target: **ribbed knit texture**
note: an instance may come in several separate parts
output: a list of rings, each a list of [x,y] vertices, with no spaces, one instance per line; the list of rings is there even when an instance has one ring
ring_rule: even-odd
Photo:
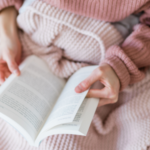
[[[120,48],[111,47],[106,54],[106,58],[104,62],[110,64],[111,66],[117,74],[120,80],[121,86],[121,90],[125,88],[129,84],[137,82],[144,78],[144,74],[141,70],[141,68],[148,66],[150,58],[149,51],[150,47],[149,43],[150,35],[149,36],[150,29],[145,26],[140,25],[135,28],[133,33],[127,39]],[[86,3],[82,1],[58,0],[47,0],[46,2],[60,8],[93,18],[111,21],[114,21],[122,19],[132,13],[144,10],[146,13],[141,17],[141,21],[149,26],[150,22],[149,23],[150,10],[149,12],[150,1],[146,0],[142,0],[122,1],[116,0],[112,2],[107,0],[96,1],[86,0]],[[69,13],[71,17],[66,17],[65,13],[61,14],[54,15],[47,13],[49,8],[43,10],[46,5],[38,6],[41,9],[36,11],[37,14],[41,14],[46,17],[50,19],[50,15],[54,18],[55,16],[58,24],[58,19],[62,24],[66,23],[66,26],[70,27],[74,30],[78,31],[79,33],[88,35],[97,40],[100,46],[101,53],[100,55],[100,50],[96,55],[93,49],[92,55],[93,54],[100,57],[99,62],[104,59],[105,50],[112,44],[116,45],[115,43],[117,38],[112,36],[116,35],[112,33],[112,26],[109,31],[107,24],[102,25],[102,20],[100,25],[92,20],[92,23],[90,18],[84,17],[78,15],[75,20],[72,20],[74,14]],[[57,62],[60,61],[61,56],[67,56],[66,58],[73,61],[78,61],[90,64],[94,64],[98,63],[97,58],[90,57],[96,62],[94,62],[89,59],[85,53],[80,55],[80,57],[77,53],[75,56],[76,49],[78,49],[77,45],[81,48],[83,48],[81,45],[85,43],[80,44],[72,44],[71,54],[66,51],[68,47],[66,48],[65,41],[70,37],[64,34],[66,38],[58,38],[64,45],[58,44],[57,46],[62,49],[65,49],[64,55],[57,55],[57,59],[55,53],[55,59]],[[54,70],[58,70],[56,74],[62,77],[67,77],[70,75],[61,73],[65,65],[58,65],[58,63],[54,63],[58,66],[54,67],[58,69],[51,69]],[[3,8],[8,2],[8,7],[12,1],[7,1],[9,2],[2,1],[0,8]],[[58,27],[59,29],[54,30],[62,30],[59,28],[63,28],[61,35],[63,36],[64,27]],[[75,70],[81,68],[76,67],[78,68],[71,70],[72,74]],[[14,2],[14,5],[19,5],[18,1]],[[89,40],[96,48],[96,46],[93,41]],[[89,52],[88,48],[91,49],[90,45],[85,49]],[[53,35],[54,37],[61,31],[56,31],[58,32]],[[114,58],[116,58],[118,63],[115,64]],[[88,26],[84,25],[84,21],[87,22]],[[34,20],[31,26],[38,20]],[[98,39],[97,35],[98,33],[101,37]],[[44,33],[44,29],[41,29],[41,35],[43,31]],[[41,40],[37,40],[39,45]],[[36,38],[39,35],[34,34]],[[65,64],[63,60],[61,64]],[[87,57],[84,60],[83,56]],[[25,22],[22,20],[22,24]],[[27,20],[25,24],[28,24]],[[36,24],[35,26],[33,30],[35,30]],[[82,40],[78,36],[78,39]],[[34,38],[33,41],[37,41]],[[72,58],[71,55],[75,55]],[[78,55],[78,59],[75,58]],[[91,35],[91,30],[93,32]],[[121,41],[119,39],[118,43]],[[81,51],[85,52],[83,49]],[[109,33],[107,37],[107,33]]]
[[[0,10],[1,10],[7,7],[12,6],[16,6],[14,7],[18,10],[21,6],[23,2],[23,0],[0,0]]]
[[[65,10],[84,16],[86,16],[100,20],[103,20],[111,22],[119,21],[125,18],[131,14],[135,12],[135,13],[140,12],[149,8],[150,4],[150,1],[148,0],[112,0],[114,1],[108,0],[40,0],[42,1],[61,9]],[[22,3],[24,1],[22,0],[1,0],[0,3],[0,10],[6,7],[14,5],[18,9]]]
[[[117,74],[121,83],[121,89],[123,89],[130,83],[136,83],[133,85],[128,87],[120,93],[119,100],[117,104],[105,106],[98,109],[95,115],[87,136],[85,137],[70,135],[64,135],[50,136],[42,142],[39,148],[30,147],[21,135],[15,131],[12,127],[2,120],[0,124],[0,148],[3,150],[32,150],[36,149],[53,150],[65,149],[84,150],[146,150],[150,143],[150,103],[149,99],[150,95],[150,70],[148,70],[145,78],[142,69],[146,66],[150,65],[150,56],[149,52],[150,46],[149,42],[150,36],[150,29],[144,25],[138,25],[134,28],[134,32],[126,39],[120,47],[116,45],[118,41],[115,40],[120,38],[120,36],[116,30],[109,24],[100,21],[96,24],[96,20],[91,20],[86,18],[76,15],[63,11],[54,14],[49,10],[53,7],[37,1],[30,9],[18,17],[18,25],[24,30],[26,34],[19,33],[23,44],[24,56],[25,56],[35,53],[45,59],[55,74],[63,77],[67,77],[82,66],[92,64],[96,64],[102,61],[110,64]],[[49,0],[48,2],[60,8],[93,18],[105,20],[114,21],[122,19],[135,11],[144,10],[149,7],[149,0],[126,0],[122,1],[112,0],[114,1],[106,0],[97,1],[85,0],[87,1],[79,0],[74,1],[68,0]],[[141,17],[142,22],[149,25],[149,11],[146,11],[146,15]],[[14,1],[9,0],[5,6],[4,0],[0,4],[1,9],[6,6],[10,6]],[[71,41],[67,41],[60,36],[66,34]],[[89,26],[85,26],[88,21]],[[17,1],[13,4],[19,4]],[[89,44],[90,41],[95,44]],[[80,39],[78,44],[77,39]],[[109,47],[109,46],[114,45],[116,46]],[[111,38],[115,35],[115,38]],[[50,63],[51,59],[53,63]]]
[[[137,12],[147,9],[150,5],[150,1],[148,0],[43,0],[46,2],[57,7],[74,13],[93,18],[107,21],[112,22],[119,21],[123,19],[131,14],[135,12]]]
[[[17,19],[18,25],[25,33],[21,35],[21,39],[23,47],[23,53],[29,53],[35,54],[45,59],[48,64],[50,68],[57,76],[64,77],[68,77],[80,68],[87,65],[98,64],[103,60],[104,60],[106,49],[112,45],[120,43],[123,39],[119,32],[109,23],[105,23],[105,22],[92,19],[74,14],[54,7],[40,1],[36,1],[32,6],[27,9],[25,13],[20,14]]]
[[[141,80],[144,78],[145,70],[143,70],[144,68],[145,67],[150,65],[150,46],[149,42],[150,38],[150,28],[144,25],[136,25],[134,28],[135,31],[125,40],[121,47],[117,46],[113,46],[108,49],[106,53],[106,57],[104,61],[104,63],[108,63],[114,69],[118,76],[120,80],[121,84],[121,90],[125,88],[128,84],[132,84]]]

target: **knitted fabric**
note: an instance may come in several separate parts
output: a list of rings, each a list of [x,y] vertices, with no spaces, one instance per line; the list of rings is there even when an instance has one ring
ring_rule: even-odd
[[[106,49],[112,45],[120,43],[123,39],[119,32],[109,23],[105,23],[105,22],[92,19],[73,14],[59,9],[49,5],[40,1],[36,1],[32,6],[27,9],[25,13],[20,14],[17,19],[18,26],[25,32],[21,33],[20,36],[22,42],[24,55],[25,53],[29,53],[37,55],[43,58],[48,64],[53,73],[58,76],[67,78],[69,76],[80,68],[87,65],[99,64],[104,58]]]
[[[7,150],[60,150],[64,149],[67,150],[100,150],[146,150],[150,143],[150,120],[149,116],[150,112],[149,106],[150,107],[149,99],[150,95],[149,88],[150,90],[150,70],[148,70],[145,78],[139,82],[133,85],[128,87],[120,93],[119,99],[117,103],[113,105],[109,105],[98,108],[94,117],[88,133],[86,137],[79,136],[73,135],[57,135],[51,136],[43,140],[39,148],[35,148],[30,146],[20,134],[12,127],[8,124],[2,120],[0,120],[0,149],[2,150],[6,149]],[[53,45],[46,45],[48,40],[46,35],[36,36],[36,28],[40,30],[40,26],[48,23],[48,20],[38,14],[41,10],[48,11],[45,4],[41,4],[35,3],[28,13],[25,13],[18,17],[18,25],[24,29],[23,26],[25,21],[25,17],[33,19],[38,22],[33,23],[29,20],[25,30],[26,34],[20,33],[20,36],[23,43],[24,55],[25,56],[29,55],[37,50],[37,54],[41,56],[46,60],[47,60],[46,56],[51,52],[51,47],[54,52],[56,48],[58,53],[64,53],[63,48],[58,48],[58,45],[54,45],[55,40],[49,43]],[[102,53],[102,49],[100,49],[100,54],[99,59],[96,52],[97,58],[90,62],[89,60],[83,60],[83,63],[79,63],[79,67],[86,65],[93,64],[101,61],[103,57]],[[147,32],[146,36],[148,37],[149,29],[139,25],[136,29],[137,29],[139,35],[142,33],[138,31],[144,32],[143,36]],[[60,25],[59,31],[62,31],[61,28],[72,31],[80,32],[68,26],[63,24],[64,25]],[[61,74],[58,70],[58,75],[63,76],[68,76],[67,69],[63,69],[65,73]],[[46,30],[48,32],[39,32],[45,34],[50,34],[50,28]],[[84,33],[80,33],[84,37],[89,37]],[[74,66],[78,66],[74,61],[68,61],[74,63]],[[67,54],[60,55],[69,58]],[[75,71],[77,69],[72,69],[72,71],[69,70],[70,73]],[[147,1],[141,1],[140,5],[143,4]],[[35,11],[40,10],[36,13],[30,13]],[[108,47],[107,48],[111,45],[108,41]],[[148,43],[148,38],[146,38],[146,42]],[[43,23],[44,24],[39,24],[39,21]],[[97,45],[101,45],[96,41]],[[74,58],[70,58],[70,60],[74,60]],[[57,63],[58,59],[54,59]],[[105,41],[106,45],[107,45],[107,40]],[[147,49],[149,48],[147,43]],[[141,66],[140,62],[138,65]],[[54,27],[55,30],[56,23]],[[75,68],[70,65],[70,67]],[[53,72],[56,70],[54,68]],[[139,40],[143,37],[140,37]],[[53,58],[58,58],[58,54],[57,57]],[[36,16],[35,18],[32,16]],[[45,20],[42,22],[41,20]],[[132,39],[134,39],[132,35]],[[105,37],[102,41],[104,41]],[[133,36],[137,37],[136,35]],[[91,36],[90,37],[95,39]],[[88,44],[88,42],[85,43]],[[67,51],[67,49],[64,50]]]
[[[104,39],[101,39],[102,43],[101,44],[101,55],[99,52],[95,55],[101,57],[100,62],[104,56],[104,52],[111,44],[116,45],[109,48],[106,53],[106,57],[105,58],[104,63],[108,63],[114,70],[120,80],[121,85],[120,91],[124,89],[127,85],[135,83],[142,80],[145,76],[145,72],[143,72],[143,68],[150,65],[150,56],[149,52],[150,46],[149,42],[150,36],[149,31],[150,33],[150,29],[146,26],[149,25],[149,21],[150,11],[149,12],[150,1],[146,0],[119,1],[119,0],[112,1],[108,0],[104,1],[105,0],[93,1],[89,0],[84,1],[58,0],[46,0],[47,3],[55,6],[62,9],[74,12],[75,13],[94,18],[101,20],[110,21],[117,21],[126,17],[134,12],[145,11],[145,13],[140,19],[145,25],[142,24],[135,27],[133,33],[124,41],[120,47],[115,44],[115,39],[117,38],[112,39],[112,43],[110,42],[108,38],[113,37],[113,34],[111,37],[111,33],[106,36],[105,29],[107,28],[100,26],[94,22],[92,27],[92,24],[86,26],[86,32],[92,31],[89,29],[93,27],[95,28],[95,32],[104,30],[103,31],[105,38],[107,38],[108,46],[102,47],[106,44]],[[8,0],[6,2],[2,0],[0,4],[0,9],[5,8],[8,2],[8,6],[12,5],[12,1]],[[42,15],[48,15],[46,12],[48,8],[43,11],[44,5],[38,6],[41,10],[36,9],[39,11],[36,13],[45,13]],[[93,64],[84,59],[80,59],[76,60],[76,55],[74,59],[70,58],[75,61],[81,61],[85,63]],[[21,0],[13,1],[14,5],[17,5],[21,3]],[[77,17],[75,21],[79,23],[79,25],[85,27],[82,23],[80,24]],[[67,18],[63,18],[63,15],[60,22],[66,21]],[[87,18],[83,20],[89,22],[91,18]],[[74,23],[70,16],[69,18],[69,22]],[[63,66],[58,69],[60,73],[63,67]],[[66,54],[69,60],[70,55]],[[71,49],[75,49],[77,44]],[[69,76],[66,73],[65,77]],[[58,76],[63,76],[62,74]],[[108,27],[107,29],[106,31],[108,31]],[[41,29],[42,31],[45,29]],[[61,64],[63,64],[63,60]],[[41,2],[43,1],[38,1]],[[81,54],[83,57],[82,53]]]
[[[110,22],[114,22],[119,21],[125,18],[134,13],[138,13],[139,12],[144,11],[149,8],[150,4],[150,1],[148,0],[42,0],[49,4],[61,9],[69,11],[83,16],[87,16],[91,18],[96,18],[94,19],[102,20]]]
[[[21,6],[23,2],[23,0],[1,0],[0,3],[0,10],[1,10],[7,7],[11,6],[15,6],[16,9],[19,9]]]
[[[41,1],[61,9],[69,11],[79,15],[86,16],[100,20],[106,20],[104,21],[114,22],[119,21],[129,16],[130,14],[139,12],[144,11],[149,8],[150,4],[150,1],[148,0],[41,0]],[[20,7],[24,0],[1,0],[0,3],[0,10],[6,7],[11,6],[15,6],[17,10]]]

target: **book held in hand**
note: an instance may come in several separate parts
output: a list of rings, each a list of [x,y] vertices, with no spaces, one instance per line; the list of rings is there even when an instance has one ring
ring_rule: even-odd
[[[0,117],[4,119],[23,135],[29,144],[37,147],[42,139],[46,138],[48,136],[58,134],[70,134],[81,135],[86,136],[94,114],[98,104],[99,100],[95,98],[85,98],[88,90],[80,94],[75,92],[75,87],[82,81],[91,74],[91,72],[98,66],[91,66],[82,68],[72,75],[68,81],[67,81],[56,76],[50,71],[46,63],[41,59],[35,56],[30,56],[20,65],[21,75],[18,77],[14,75],[11,75],[0,88]]]

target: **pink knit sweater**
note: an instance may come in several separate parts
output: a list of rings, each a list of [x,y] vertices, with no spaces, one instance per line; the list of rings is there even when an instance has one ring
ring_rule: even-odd
[[[39,148],[35,148],[29,145],[23,137],[12,127],[0,118],[0,150],[147,150],[147,147],[150,146],[150,99],[149,101],[150,93],[150,68],[146,73],[144,80],[139,81],[144,75],[141,69],[149,64],[149,56],[148,51],[150,46],[149,43],[149,28],[144,25],[138,25],[134,28],[134,32],[130,37],[126,39],[122,46],[117,46],[120,36],[112,26],[108,23],[104,23],[100,20],[96,20],[72,14],[67,15],[66,11],[58,11],[51,6],[48,6],[41,2],[36,1],[34,5],[30,7],[28,12],[21,14],[18,19],[19,26],[23,28],[27,34],[21,34],[21,38],[26,55],[30,54],[32,50],[40,54],[42,53],[44,58],[45,56],[47,61],[56,60],[57,63],[53,62],[51,64],[54,70],[61,76],[67,76],[69,72],[77,70],[80,67],[84,66],[86,64],[72,61],[66,64],[66,59],[61,59],[62,63],[59,69],[56,69],[59,62],[57,56],[62,57],[63,51],[54,45],[47,45],[59,32],[66,34],[72,29],[67,26],[72,27],[73,31],[79,31],[74,33],[74,38],[71,34],[67,34],[71,39],[70,43],[73,44],[73,51],[69,51],[66,46],[65,56],[72,56],[69,54],[80,54],[79,57],[85,48],[89,48],[87,52],[84,51],[85,56],[77,58],[86,61],[91,61],[97,63],[103,54],[101,50],[105,47],[107,50],[106,55],[104,60],[112,66],[120,78],[123,88],[129,83],[139,82],[129,86],[119,94],[119,100],[116,104],[103,106],[97,109],[88,133],[86,137],[74,135],[67,135],[63,134],[51,136],[48,137],[42,141]],[[120,17],[115,17],[115,12],[122,18],[142,7],[147,1],[121,0],[115,5],[117,1],[113,0],[113,4],[110,6],[107,2],[112,2],[112,1],[103,0],[103,3],[98,7],[96,0],[86,1],[80,0],[72,1],[73,0],[62,1],[54,0],[49,2],[54,5],[63,9],[69,10],[84,15],[93,17],[99,19],[105,16],[100,17],[103,10],[103,15],[106,15],[107,20],[110,16],[110,21],[116,20]],[[13,5],[18,9],[21,5],[21,1],[13,0],[0,0],[0,9]],[[68,42],[60,37],[54,40],[55,44],[60,45],[68,46]],[[54,20],[59,20],[68,21],[66,26],[51,21],[48,15],[49,13]],[[150,21],[146,19],[149,15],[147,9],[146,13],[141,18],[147,25]],[[113,9],[112,5],[116,10],[108,14],[106,13],[104,8]],[[79,39],[80,46],[73,40],[75,38]],[[91,45],[87,42],[85,44],[81,41],[86,41],[91,41]],[[66,67],[63,72],[59,71],[62,67]],[[101,11],[101,13],[95,15],[97,10]],[[119,12],[117,5],[122,6]],[[90,26],[86,26],[86,22],[87,20]],[[110,45],[115,45],[108,49],[107,49]],[[90,52],[91,47],[95,49]],[[82,36],[78,33],[82,31]],[[52,53],[49,58],[48,53]],[[136,8],[132,8],[131,6],[136,6]],[[42,32],[44,28],[46,32]],[[72,18],[77,20],[72,21]],[[73,57],[72,60],[78,57]],[[99,53],[96,52],[98,48]],[[96,37],[97,41],[93,38]],[[74,49],[78,50],[77,53]],[[69,65],[73,68],[68,67]]]
[[[121,90],[125,88],[128,84],[131,84],[139,81],[144,78],[145,74],[142,69],[150,65],[150,50],[149,52],[150,46],[149,42],[150,36],[150,28],[145,25],[144,24],[150,25],[149,16],[150,18],[150,10],[149,12],[150,1],[148,0],[119,0],[100,0],[96,1],[90,0],[78,0],[74,1],[68,0],[45,0],[46,2],[59,8],[74,12],[75,13],[86,16],[98,19],[112,22],[120,20],[135,12],[145,11],[145,14],[141,17],[141,21],[143,24],[139,24],[134,28],[134,32],[125,40],[121,46],[117,46],[115,45],[109,48],[106,53],[106,57],[104,61],[106,63],[107,63],[114,69],[118,76],[120,80],[121,86]],[[14,5],[18,9],[21,5],[22,4],[22,0],[1,0],[0,3],[0,9],[2,9],[8,6],[10,6]]]

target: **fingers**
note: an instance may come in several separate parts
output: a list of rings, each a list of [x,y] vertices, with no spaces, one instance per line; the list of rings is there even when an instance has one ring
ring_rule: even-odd
[[[11,73],[8,68],[6,63],[1,63],[0,66],[0,86],[3,82],[4,84],[5,79],[9,77],[11,74]]]
[[[100,90],[94,89],[89,90],[88,95],[87,93],[87,97],[91,97],[100,98],[99,105],[97,106],[103,106],[103,105],[116,103],[118,99],[118,93],[114,91],[112,90],[114,89],[109,89],[106,87]]]
[[[111,99],[106,99],[104,98],[103,100],[103,98],[99,100],[99,102],[98,107],[109,104],[112,104],[117,103],[118,99],[119,98]]]
[[[100,90],[98,89],[90,89],[87,94],[87,97],[104,98],[115,99],[117,99],[118,93],[119,92],[113,89],[115,88],[110,88],[106,87]]]
[[[4,72],[1,72],[0,70],[0,85],[4,83],[5,79],[5,77]]]
[[[0,63],[5,63],[5,61],[0,59]]]
[[[5,81],[5,79],[9,77],[11,74],[12,73],[8,72],[3,73],[5,72],[0,72],[0,85],[2,85]]]
[[[91,75],[79,84],[75,89],[76,92],[79,93],[80,93],[90,88],[91,85],[97,81],[100,81],[104,86],[104,88],[102,89],[90,89],[87,94],[87,97],[100,98],[99,106],[105,105],[108,104],[116,103],[117,102],[119,93],[120,85],[119,79],[113,70],[109,65],[105,64],[103,64],[98,68],[93,71]]]
[[[79,84],[75,89],[76,92],[79,93],[83,92],[88,89],[90,88],[90,86],[98,80],[99,80],[99,79],[101,75],[101,72],[98,68],[94,70],[91,75]]]
[[[11,55],[8,55],[4,58],[7,64],[9,69],[11,72],[12,73],[13,73],[18,76],[20,75],[20,71],[17,64],[15,60]]]
[[[99,100],[98,108],[99,107],[100,107],[104,105],[116,103],[118,101],[113,101],[109,99],[103,99],[103,98]]]
[[[5,73],[5,78],[7,78],[12,74],[10,73],[12,72],[8,71],[6,72]]]
[[[109,91],[105,89],[107,88],[104,88],[100,90],[98,89],[90,89],[87,94],[86,97],[90,97],[101,98],[108,98],[112,97],[111,93],[107,92]]]

